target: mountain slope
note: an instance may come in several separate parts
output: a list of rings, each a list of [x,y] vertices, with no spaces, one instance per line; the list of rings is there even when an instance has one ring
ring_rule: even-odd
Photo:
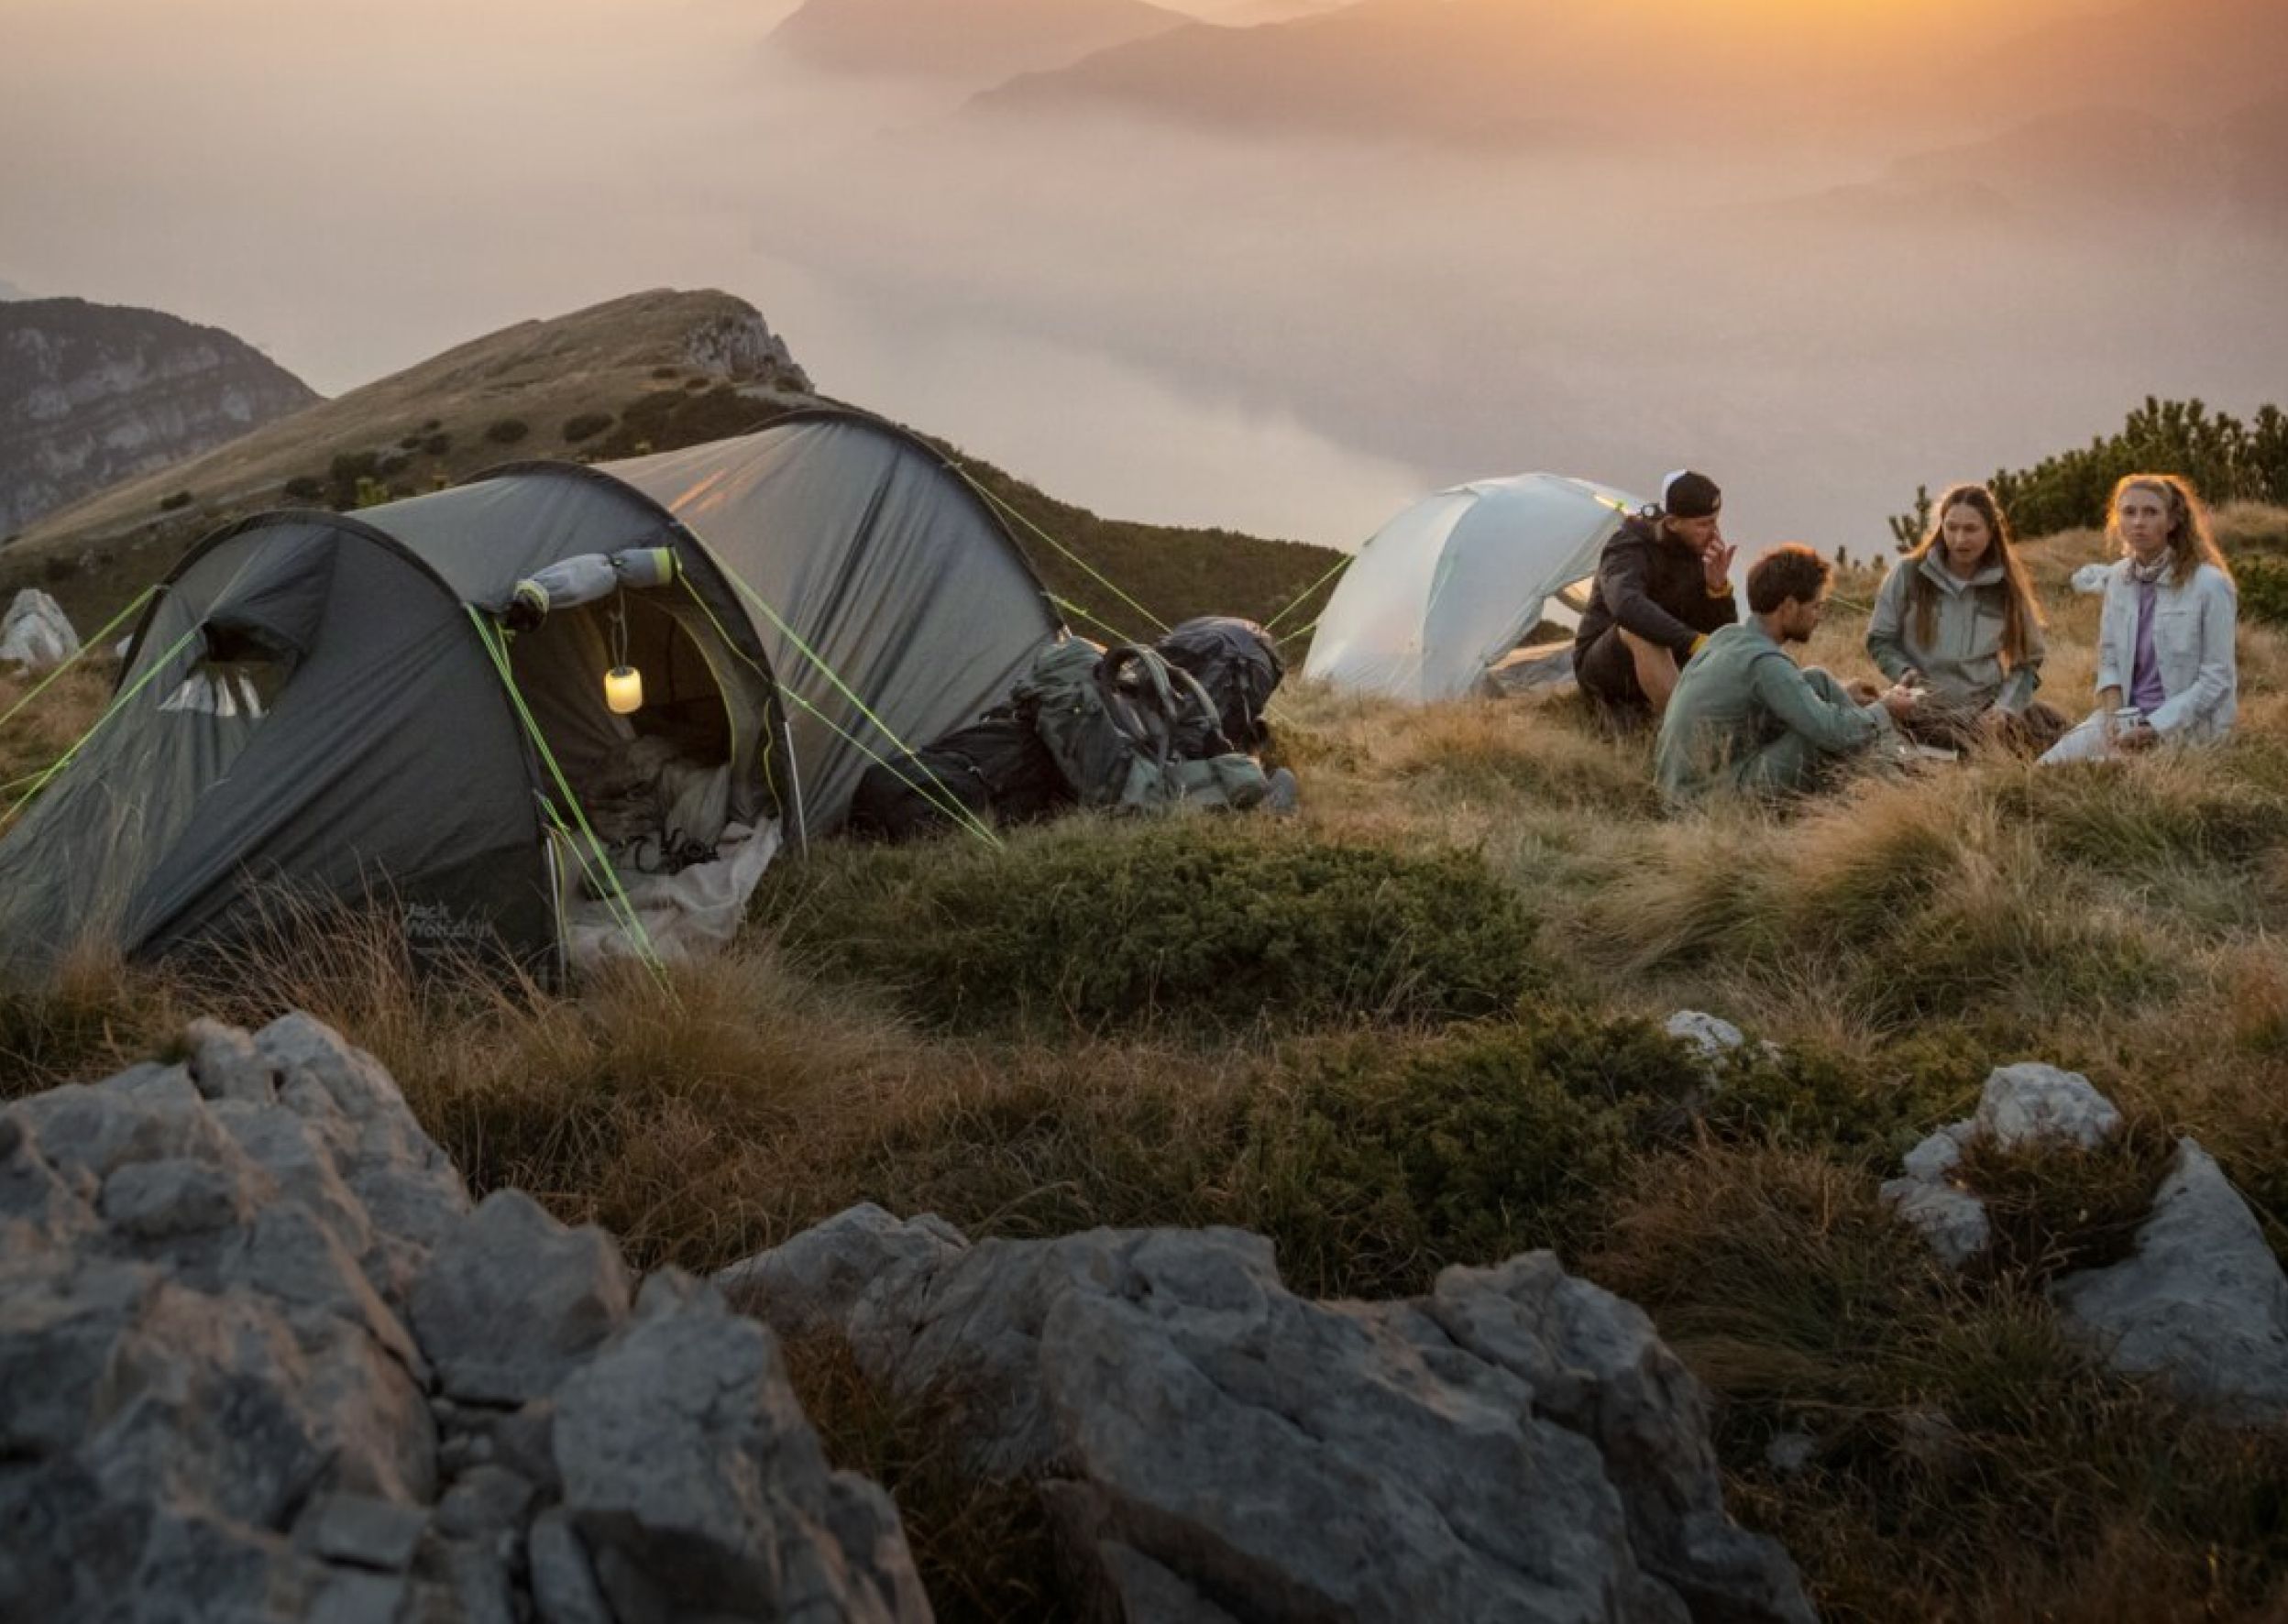
[[[50,572],[71,609],[72,561],[85,556],[94,576],[134,577],[130,590],[162,572],[175,549],[226,515],[281,505],[351,505],[362,477],[376,490],[406,496],[518,456],[566,456],[659,398],[702,400],[716,390],[808,390],[808,379],[753,307],[724,293],[659,291],[624,297],[556,319],[518,324],[269,425],[192,461],[116,485],[38,522],[0,554],[0,582]]]
[[[228,333],[151,310],[94,304],[78,299],[8,300],[0,305],[0,535],[11,533],[42,515],[124,478],[168,467],[308,406],[320,398],[300,380]]]
[[[852,74],[964,80],[985,85],[1024,72],[1067,65],[1098,50],[1189,25],[1189,18],[1138,0],[808,0],[771,34],[772,46],[807,66]]]
[[[43,585],[82,627],[96,623],[163,573],[192,540],[234,517],[276,506],[352,506],[363,499],[414,493],[527,456],[609,460],[752,432],[794,408],[822,400],[754,307],[723,292],[653,291],[492,334],[261,430],[204,458],[116,487],[42,522],[0,552],[0,602],[21,585]],[[1195,613],[1226,612],[1269,620],[1292,606],[1285,625],[1307,626],[1328,592],[1324,578],[1338,556],[1326,549],[1219,530],[1186,529],[1102,519],[936,440],[932,442],[985,491],[1052,592],[1074,608],[1073,625],[1091,636],[1145,636]],[[1137,601],[1124,603],[1100,576]],[[165,506],[185,489],[192,501]]]

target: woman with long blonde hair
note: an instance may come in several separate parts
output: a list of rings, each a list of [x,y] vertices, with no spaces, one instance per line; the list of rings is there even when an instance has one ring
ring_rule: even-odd
[[[2228,734],[2237,716],[2237,593],[2231,573],[2214,540],[2204,507],[2189,481],[2172,474],[2133,474],[2119,480],[2112,495],[2108,530],[2124,554],[2107,575],[2100,624],[2096,711],[2040,759],[2046,763],[2101,759],[2121,752],[2136,753],[2168,742],[2216,740]]]
[[[2070,724],[2063,713],[2034,698],[2045,653],[2042,612],[2017,550],[2008,517],[1988,488],[1964,483],[1945,490],[1935,506],[1935,520],[1920,544],[1895,565],[1879,593],[1866,631],[1867,651],[1886,675],[1926,695],[1901,728],[1923,742],[1961,746],[1986,739],[2036,753],[2056,742]]]

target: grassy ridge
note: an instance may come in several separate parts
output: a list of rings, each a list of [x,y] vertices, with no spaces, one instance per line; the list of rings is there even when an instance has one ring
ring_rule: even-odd
[[[1780,812],[1728,805],[1663,817],[1642,745],[1610,744],[1572,707],[1465,702],[1415,710],[1301,687],[1278,701],[1282,746],[1305,783],[1305,812],[1287,823],[1072,824],[915,854],[837,850],[778,875],[735,952],[675,971],[672,1001],[642,978],[608,979],[575,1001],[470,984],[418,988],[385,934],[252,967],[224,990],[90,963],[42,995],[0,998],[0,1087],[16,1092],[163,1049],[188,1012],[221,1004],[246,1020],[307,1006],[380,1055],[474,1183],[530,1188],[564,1217],[606,1223],[641,1262],[715,1267],[862,1199],[946,1215],[975,1234],[1052,1234],[1095,1223],[1238,1223],[1270,1234],[1299,1290],[1360,1295],[1420,1289],[1440,1267],[1541,1245],[1644,1306],[1710,1388],[1735,1511],[1787,1541],[1831,1618],[2263,1619],[2288,1612],[2288,1441],[2223,1430],[2096,1367],[2063,1336],[2041,1290],[2058,1273],[2118,1254],[2172,1137],[2194,1133],[2253,1201],[2276,1252],[2288,1252],[2288,633],[2244,628],[2242,730],[2226,748],[2067,771],[1985,760]],[[950,1467],[930,1418],[873,1395],[826,1349],[794,1360],[837,1455],[893,1485],[946,1617],[1040,1617],[1054,1602],[1038,1521],[1024,1496],[979,1495]],[[2026,1058],[2081,1069],[2125,1109],[2131,1131],[2105,1155],[1978,1167],[2003,1240],[1986,1266],[1950,1278],[1880,1209],[1876,1188],[1915,1138],[1968,1111],[1989,1068]],[[2081,532],[2031,549],[2052,618],[2045,693],[2072,711],[2088,692],[2096,606],[2062,585],[2102,543]],[[1713,1010],[1781,1047],[1733,1060],[1715,1095],[1656,1020],[1679,1005]],[[1874,577],[1858,576],[1811,655],[1853,672]],[[2288,532],[2288,513],[2242,509],[2224,527],[2242,555]],[[1783,1431],[1811,1439],[1810,1465],[1783,1477],[1764,1455]]]

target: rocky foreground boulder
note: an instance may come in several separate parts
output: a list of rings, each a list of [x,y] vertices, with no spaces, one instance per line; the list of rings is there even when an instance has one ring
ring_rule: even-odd
[[[2047,1290],[2069,1328],[2122,1374],[2156,1379],[2182,1397],[2232,1419],[2272,1424],[2288,1422],[2288,1282],[2252,1212],[2212,1158],[2194,1139],[2182,1139],[2127,1259],[2052,1280]],[[1941,1129],[1907,1154],[1902,1176],[1883,1185],[1883,1195],[1949,1267],[1960,1267],[1986,1253],[1992,1235],[1984,1201],[1963,1175],[1964,1150],[1981,1142],[2030,1155],[2049,1149],[2098,1150],[2118,1136],[2125,1121],[2118,1108],[2081,1075],[2038,1063],[2020,1063],[1991,1073],[1974,1117]]]
[[[298,1015],[254,1033],[194,1024],[185,1060],[35,1095],[0,1111],[0,1619],[317,1619],[380,1624],[652,1624],[681,1619],[921,1620],[930,1617],[893,1505],[878,1486],[830,1469],[786,1379],[776,1339],[706,1285],[668,1270],[633,1288],[615,1245],[596,1230],[566,1231],[521,1194],[502,1191],[478,1207],[381,1067]]]
[[[843,1339],[869,1378],[899,1394],[930,1394],[978,1477],[1037,1486],[1085,1616],[1109,1620],[1806,1620],[1812,1615],[1786,1553],[1726,1518],[1699,1388],[1637,1311],[1534,1253],[1490,1269],[1449,1268],[1424,1298],[1378,1303],[1304,1301],[1283,1288],[1268,1242],[1235,1230],[1095,1232],[1048,1242],[971,1244],[952,1225],[859,1207],[706,1283],[668,1269],[639,1281],[600,1231],[566,1228],[514,1191],[477,1204],[380,1066],[299,1015],[254,1033],[196,1022],[180,1059],[18,1100],[0,1112],[0,1619],[454,1624],[677,1624],[684,1620],[925,1620],[931,1616],[895,1507],[879,1486],[830,1467],[786,1377],[779,1335]]]
[[[1426,1298],[1379,1303],[1304,1301],[1283,1288],[1268,1241],[1236,1230],[1097,1232],[1047,1241],[969,1243],[951,1225],[862,1206],[717,1277],[729,1294],[790,1336],[840,1336],[871,1380],[946,1402],[970,1467],[986,1477],[1038,1481],[1072,1564],[1093,1583],[1097,1617],[1131,1620],[1261,1619],[1796,1620],[1812,1616],[1786,1553],[1727,1519],[1699,1388],[1635,1308],[1567,1273],[1545,1252],[1487,1269],[1448,1268]]]

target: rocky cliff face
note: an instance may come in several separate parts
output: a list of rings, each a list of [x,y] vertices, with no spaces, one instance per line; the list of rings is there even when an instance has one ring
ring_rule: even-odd
[[[108,485],[191,457],[316,402],[319,397],[301,381],[229,334],[152,311],[98,305],[73,298],[0,302],[0,534],[13,533],[39,515]]]

